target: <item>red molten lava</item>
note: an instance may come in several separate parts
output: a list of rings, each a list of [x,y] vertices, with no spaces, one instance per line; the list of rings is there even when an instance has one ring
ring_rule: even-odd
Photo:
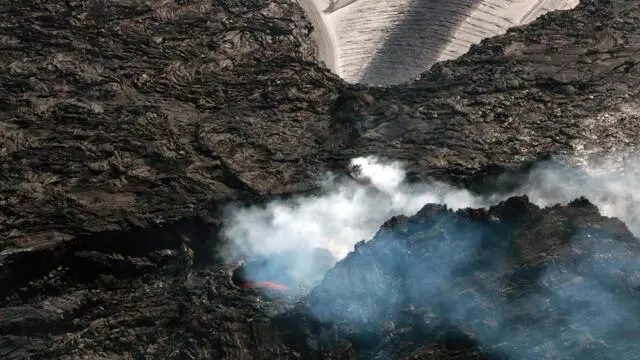
[[[246,282],[239,284],[240,289],[241,288],[256,288],[274,290],[288,290],[288,287],[284,285],[267,281],[259,281],[257,282]]]

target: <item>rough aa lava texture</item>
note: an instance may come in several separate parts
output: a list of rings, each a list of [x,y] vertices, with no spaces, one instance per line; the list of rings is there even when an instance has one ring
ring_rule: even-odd
[[[406,161],[417,178],[438,178],[480,188],[489,173],[519,168],[549,153],[580,155],[634,149],[638,140],[640,1],[585,1],[573,11],[546,15],[534,23],[482,43],[460,59],[439,64],[415,82],[387,89],[349,86],[316,61],[310,26],[296,2],[280,0],[148,1],[0,1],[0,359],[317,359],[370,358],[442,359],[505,356],[581,356],[571,336],[566,344],[544,344],[546,323],[564,317],[544,308],[545,300],[574,304],[556,291],[566,289],[535,271],[551,261],[588,280],[589,270],[569,266],[576,256],[569,249],[570,238],[591,235],[624,264],[625,254],[636,254],[635,241],[618,221],[600,217],[594,207],[580,203],[568,207],[539,210],[527,205],[522,222],[509,222],[498,209],[489,211],[498,220],[477,220],[484,212],[441,215],[467,224],[470,217],[483,226],[465,225],[461,231],[504,256],[495,268],[480,261],[470,268],[455,268],[455,282],[434,281],[450,275],[415,279],[407,270],[422,271],[419,260],[434,239],[454,237],[461,233],[444,223],[434,228],[435,235],[402,232],[387,239],[384,231],[337,266],[308,298],[270,300],[254,289],[240,289],[230,281],[232,268],[216,261],[220,207],[233,200],[256,202],[268,197],[313,190],[316,177],[328,170],[340,170],[353,156],[378,154]],[[604,330],[569,321],[595,353],[625,359],[636,350],[620,336],[611,340]],[[618,279],[613,274],[602,296],[614,293],[623,315],[633,314],[633,279]],[[469,310],[465,317],[439,304],[458,291],[468,291]],[[534,310],[515,315],[518,301],[525,302],[551,318],[536,318]],[[385,262],[391,254],[418,268],[398,269]],[[404,238],[417,240],[410,256],[395,246]],[[406,289],[441,289],[434,301]],[[636,335],[635,316],[627,316],[630,339]],[[532,326],[515,329],[516,317],[525,317]],[[494,288],[484,289],[485,277],[502,280]],[[354,293],[341,293],[333,282],[351,285]],[[344,270],[353,267],[355,279],[345,276]],[[348,310],[340,319],[336,303]]]
[[[427,205],[413,217],[396,217],[387,222],[370,242],[360,246],[326,275],[322,283],[313,290],[300,309],[327,323],[357,350],[355,357],[365,359],[421,359],[440,358],[448,353],[453,358],[516,359],[636,359],[640,354],[640,266],[637,262],[640,243],[619,220],[601,217],[596,207],[584,199],[544,209],[531,204],[526,197],[515,197],[488,209],[452,211],[441,205]],[[323,346],[335,346],[334,341],[328,340]]]

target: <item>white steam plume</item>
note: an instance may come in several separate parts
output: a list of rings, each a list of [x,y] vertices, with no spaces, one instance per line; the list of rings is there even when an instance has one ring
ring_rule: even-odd
[[[405,171],[400,162],[383,162],[374,157],[354,158],[351,163],[357,170],[352,173],[353,179],[342,179],[329,175],[322,183],[322,195],[314,196],[301,196],[290,200],[274,201],[264,206],[256,206],[245,208],[230,208],[226,216],[223,234],[230,242],[227,254],[234,257],[241,255],[271,254],[293,249],[319,247],[327,249],[340,259],[347,255],[358,241],[371,238],[383,222],[395,215],[403,214],[410,215],[418,211],[427,203],[445,203],[453,207],[462,207],[474,204],[474,198],[468,191],[456,189],[447,185],[438,183],[413,186],[404,183]]]
[[[543,163],[534,168],[520,187],[515,192],[479,197],[468,191],[437,182],[417,184],[406,184],[403,164],[395,161],[383,161],[378,158],[370,156],[353,159],[351,163],[355,170],[352,174],[353,179],[343,179],[330,175],[322,183],[322,195],[312,196],[301,196],[288,200],[277,200],[262,206],[228,208],[223,234],[229,242],[224,251],[229,258],[233,257],[272,254],[289,250],[318,247],[328,249],[339,259],[345,257],[358,241],[371,239],[383,222],[396,215],[412,215],[428,203],[443,203],[454,209],[469,207],[486,207],[513,195],[527,194],[531,201],[541,206],[567,202],[583,195],[598,206],[603,215],[622,218],[636,235],[640,234],[640,174],[635,170],[640,161],[631,161],[625,165],[626,171],[612,169],[613,157],[596,165],[573,166],[569,161],[556,161]]]
[[[565,203],[581,196],[585,197],[598,207],[602,215],[619,218],[624,221],[635,236],[640,236],[640,157],[634,156],[626,159],[620,154],[600,158],[596,161],[579,165],[572,163],[571,159],[559,159],[538,164],[529,174],[526,181],[512,194],[525,194],[529,196],[530,200],[540,206],[547,206],[559,203]],[[505,197],[504,195],[493,195],[490,202],[494,203]]]

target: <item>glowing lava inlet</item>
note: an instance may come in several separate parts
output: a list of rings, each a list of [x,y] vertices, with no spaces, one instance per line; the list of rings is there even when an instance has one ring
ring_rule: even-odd
[[[226,260],[253,259],[242,266],[248,275],[243,275],[244,282],[268,281],[289,286],[303,283],[310,285],[318,281],[336,260],[342,260],[360,240],[370,240],[384,222],[396,215],[413,215],[427,203],[447,204],[451,209],[488,207],[512,195],[528,194],[532,202],[542,206],[571,201],[586,193],[606,216],[620,217],[636,235],[640,233],[640,194],[636,191],[640,184],[640,177],[634,169],[639,168],[640,158],[630,157],[624,167],[630,171],[609,171],[609,161],[600,161],[595,165],[577,166],[571,162],[549,161],[536,166],[518,189],[506,194],[501,193],[488,196],[477,196],[466,190],[436,182],[412,183],[405,181],[405,170],[402,163],[394,161],[384,161],[374,157],[352,159],[350,179],[330,175],[321,183],[323,192],[314,196],[298,196],[285,200],[277,200],[260,206],[227,208],[222,233],[226,240],[222,253]]]
[[[239,286],[241,288],[254,288],[270,290],[277,290],[282,291],[290,289],[286,286],[282,284],[275,283],[268,281],[261,281],[259,282],[248,282],[240,283]]]

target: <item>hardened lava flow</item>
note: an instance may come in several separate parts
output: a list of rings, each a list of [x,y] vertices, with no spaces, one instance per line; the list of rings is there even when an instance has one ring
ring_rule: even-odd
[[[233,283],[242,288],[254,288],[268,290],[282,291],[292,294],[303,294],[319,282],[327,271],[335,265],[336,259],[328,250],[320,248],[308,249],[295,248],[291,250],[275,253],[268,255],[252,256],[243,260],[233,272],[232,277]]]

